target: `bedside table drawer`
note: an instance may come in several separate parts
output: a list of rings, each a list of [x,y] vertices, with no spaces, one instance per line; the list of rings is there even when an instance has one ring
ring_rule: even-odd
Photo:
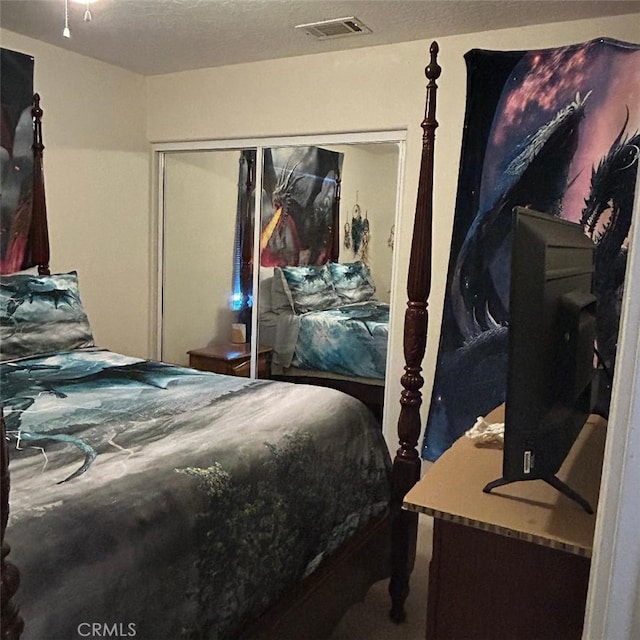
[[[232,361],[208,356],[200,354],[189,353],[189,366],[198,370],[224,374],[229,375],[249,375],[248,371],[250,368],[250,355],[240,359],[236,359]],[[242,371],[245,366],[247,373],[237,372],[238,370]]]

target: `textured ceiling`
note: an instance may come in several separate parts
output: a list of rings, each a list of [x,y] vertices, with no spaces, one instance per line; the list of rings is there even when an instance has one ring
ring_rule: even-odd
[[[69,24],[72,38],[63,38],[65,0],[0,0],[0,23],[3,28],[146,75],[331,51],[535,24],[635,13],[640,12],[640,1],[632,0],[486,0],[99,0],[91,5],[92,21],[82,21],[86,5],[69,0]],[[372,30],[372,34],[317,40],[294,28],[298,24],[350,16],[358,17]]]

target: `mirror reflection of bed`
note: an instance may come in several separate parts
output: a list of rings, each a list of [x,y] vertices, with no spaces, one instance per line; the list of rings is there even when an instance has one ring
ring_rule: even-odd
[[[340,156],[339,188],[336,206],[338,210],[338,233],[328,259],[303,249],[289,261],[274,259],[267,243],[271,223],[278,210],[273,198],[264,198],[261,221],[261,259],[258,315],[259,343],[272,347],[271,376],[280,379],[337,388],[359,398],[382,420],[393,256],[393,231],[395,220],[399,149],[395,142],[351,145],[323,145],[322,150]],[[273,149],[274,166],[284,174],[295,156],[295,148]],[[331,188],[323,188],[326,201]],[[317,198],[323,199],[322,188]]]
[[[251,352],[251,333],[256,332],[253,360],[258,360],[257,349],[269,348],[269,377],[338,388],[363,400],[382,421],[386,367],[388,323],[399,170],[403,141],[373,140],[370,135],[366,141],[288,146],[201,149],[188,147],[164,150],[160,183],[162,188],[159,204],[159,254],[162,267],[158,287],[158,356],[162,361],[189,366],[189,351],[206,347],[217,348],[232,341],[231,326],[240,319],[237,306],[238,274],[239,245],[238,218],[241,206],[254,206],[254,187],[261,188],[262,198],[255,198],[258,208],[259,229],[251,228],[243,242],[250,242],[248,276],[253,305],[242,318],[246,325],[247,352]],[[292,248],[291,236],[274,224],[274,191],[288,161],[304,174],[296,160],[308,148],[339,159],[339,169],[326,171],[306,212],[315,220],[315,230],[324,225],[325,238],[318,241],[326,249],[309,249],[306,224],[298,218],[296,245]],[[316,308],[296,304],[286,277],[295,283],[296,271],[306,267],[324,277],[334,295]],[[240,154],[257,156],[260,168],[248,189],[241,167]],[[309,192],[308,184],[290,172],[294,200]],[[334,206],[329,226],[322,222],[322,207]],[[260,267],[255,275],[252,254],[261,253]],[[286,259],[272,249],[288,243]],[[254,375],[263,375],[256,365]],[[268,236],[272,242],[261,246]]]

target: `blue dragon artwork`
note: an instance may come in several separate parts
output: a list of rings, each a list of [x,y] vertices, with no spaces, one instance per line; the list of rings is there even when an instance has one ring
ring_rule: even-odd
[[[438,357],[422,452],[424,459],[435,461],[476,419],[505,401],[509,312],[511,213],[515,206],[523,206],[581,223],[596,245],[594,288],[597,298],[597,347],[600,360],[606,370],[613,373],[640,146],[640,45],[601,38],[581,44],[542,50],[507,52],[472,50],[465,55],[468,77],[465,125]]]

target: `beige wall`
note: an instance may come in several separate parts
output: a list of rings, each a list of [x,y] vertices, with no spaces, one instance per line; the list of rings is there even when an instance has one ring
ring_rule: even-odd
[[[428,61],[430,40],[187,72],[147,78],[148,136],[151,141],[214,139],[400,129],[407,128],[405,179],[400,221],[396,229],[397,266],[393,283],[390,367],[391,374],[388,379],[385,433],[391,448],[395,450],[400,380],[404,365],[402,341],[406,277],[418,178],[422,132],[419,126],[424,114],[424,67]],[[558,46],[606,36],[629,41],[639,41],[638,20],[622,16],[608,19],[578,21],[441,38],[434,34],[440,45],[439,62],[443,69],[439,85],[434,206],[433,284],[431,294],[428,351],[425,361],[425,397],[429,398],[436,355],[453,217],[466,96],[466,70],[463,54],[473,48],[516,50]]]
[[[34,89],[41,94],[43,108],[44,166],[51,241],[51,268],[57,272],[75,269],[79,272],[81,294],[98,344],[118,352],[135,355],[146,355],[149,325],[149,146],[146,141],[145,82],[143,77],[1,29],[1,46],[35,56]]]

